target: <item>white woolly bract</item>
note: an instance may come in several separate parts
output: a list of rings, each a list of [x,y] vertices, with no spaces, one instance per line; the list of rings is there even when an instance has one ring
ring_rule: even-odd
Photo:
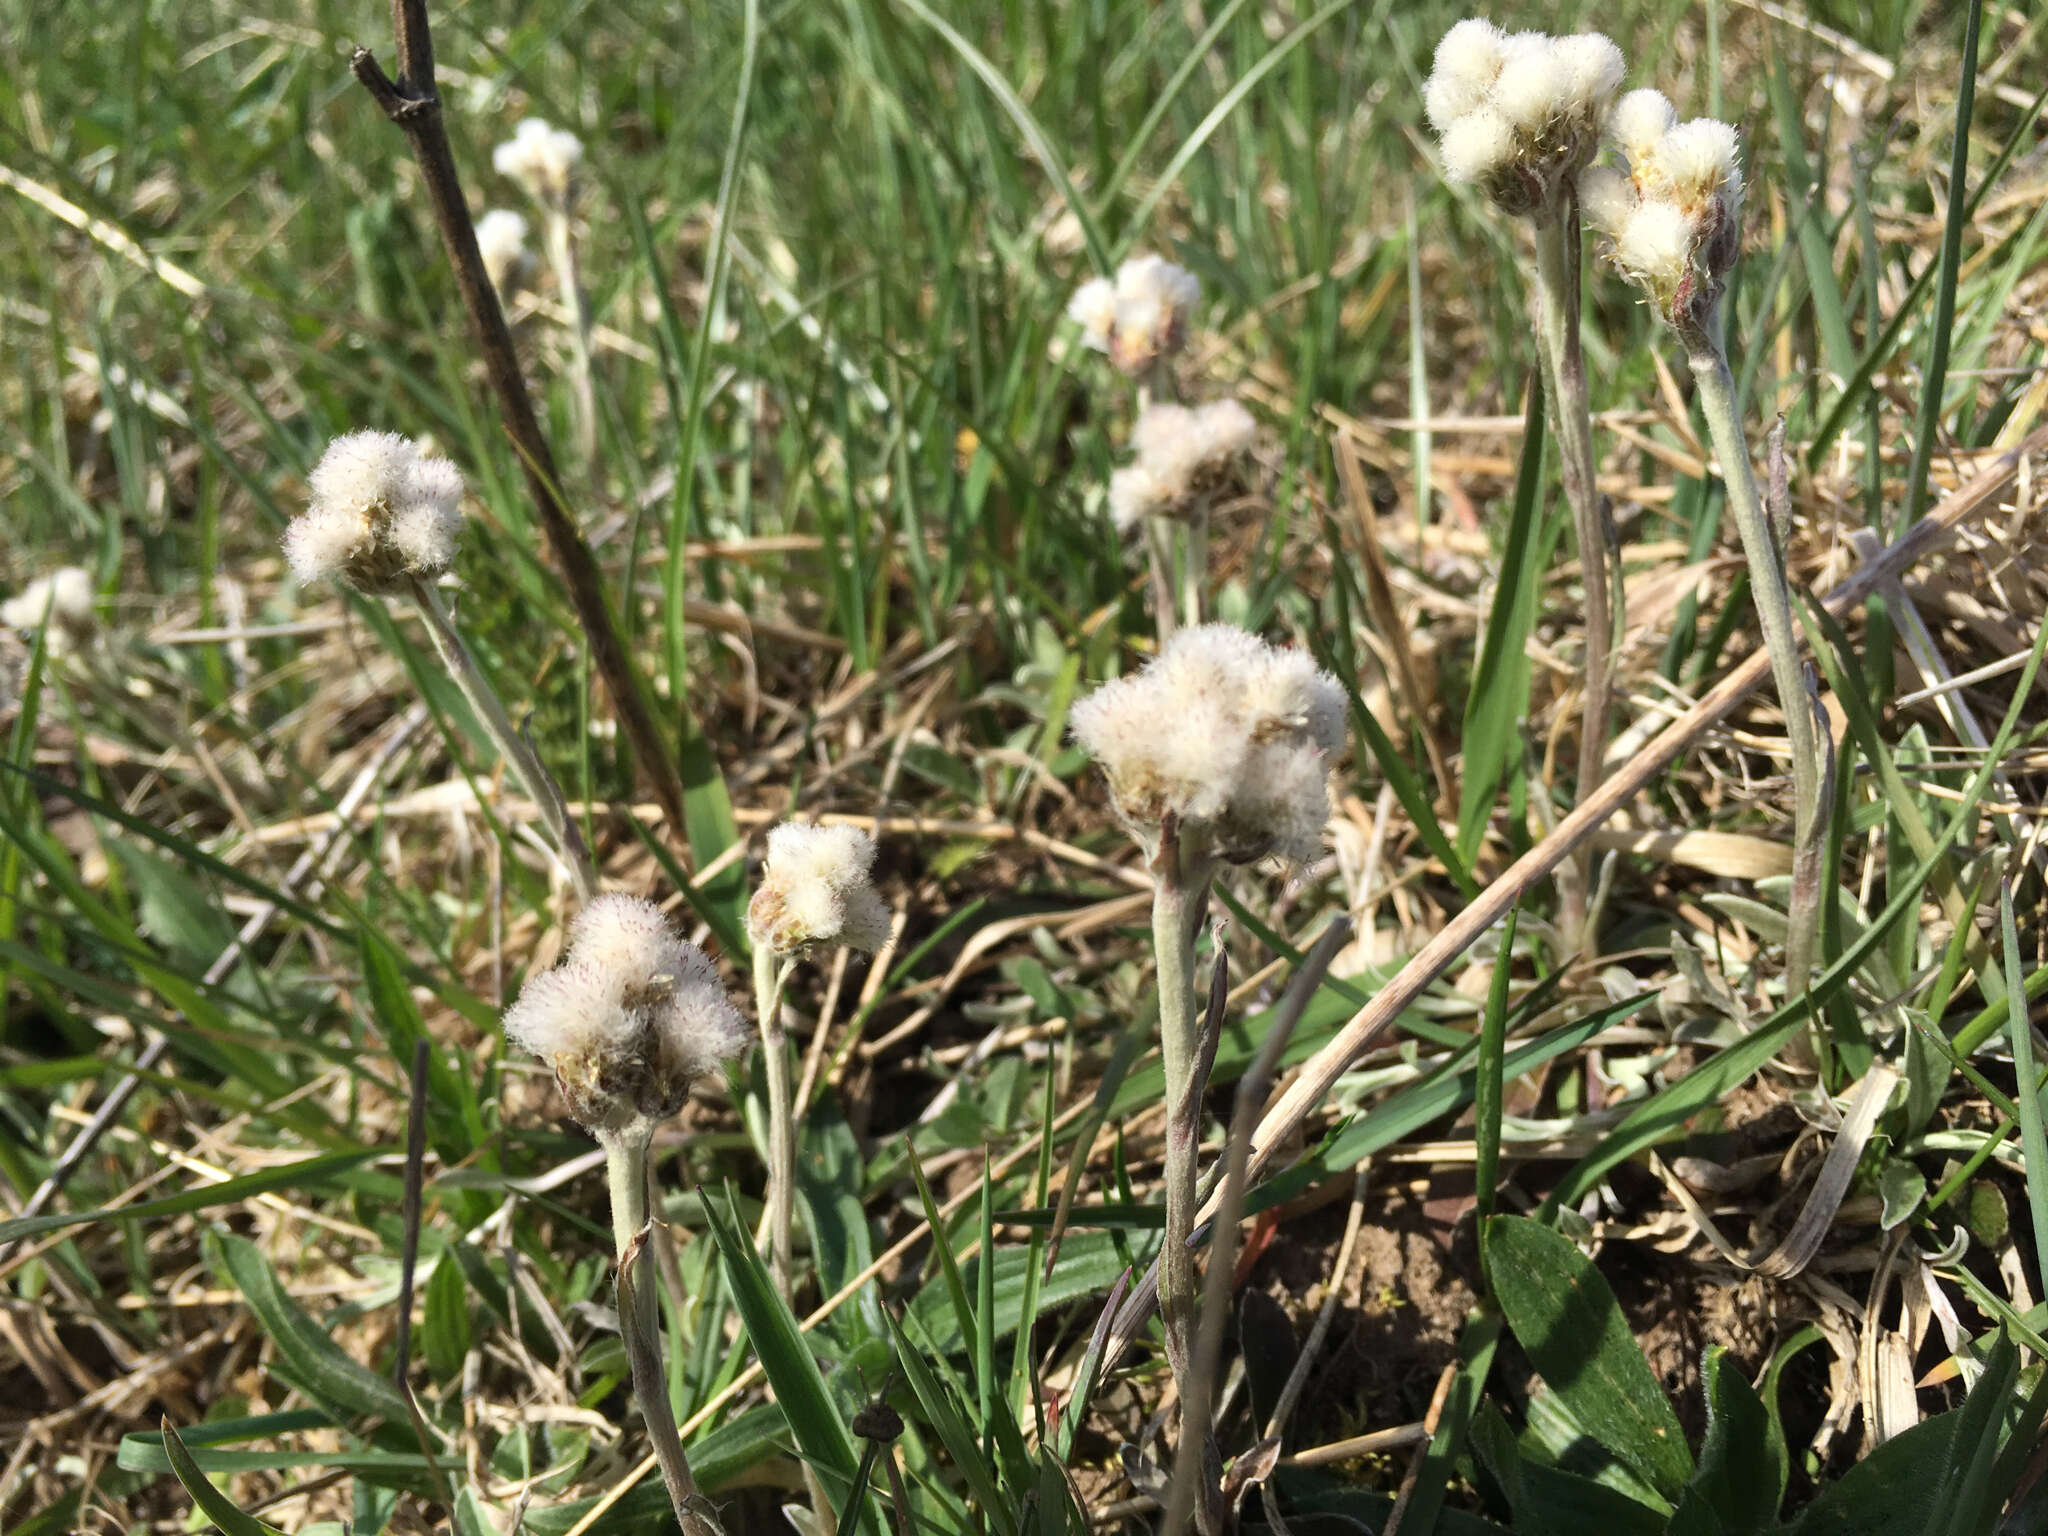
[[[497,171],[518,183],[539,201],[558,203],[566,201],[573,172],[584,156],[581,141],[569,131],[556,128],[540,118],[529,118],[516,125],[512,139],[495,147],[492,162]]]
[[[304,585],[325,577],[342,575],[374,542],[368,515],[364,511],[338,504],[318,504],[290,522],[283,537],[283,551],[296,578]]]
[[[630,984],[644,986],[650,978],[671,974],[688,962],[682,952],[688,948],[659,907],[654,902],[621,893],[601,894],[579,913],[571,925],[571,954],[604,972],[627,978]]]
[[[1648,199],[1631,211],[1616,237],[1615,259],[1626,272],[1659,294],[1668,294],[1681,280],[1694,243],[1694,226],[1683,210],[1668,202]]]
[[[1114,525],[1119,532],[1127,532],[1147,517],[1167,515],[1177,499],[1174,488],[1161,481],[1151,469],[1141,462],[1114,469],[1107,490],[1107,505]]]
[[[1136,453],[1135,461],[1113,473],[1107,497],[1112,518],[1121,531],[1146,516],[1179,516],[1190,510],[1194,496],[1222,482],[1233,463],[1251,447],[1256,435],[1256,422],[1239,401],[1226,398],[1191,407],[1162,402],[1147,403],[1134,425],[1131,440]]]
[[[1489,107],[1473,111],[1456,120],[1443,132],[1440,148],[1446,178],[1454,184],[1479,183],[1508,163],[1515,156],[1515,138],[1513,126],[1500,112]]]
[[[365,431],[334,438],[309,477],[309,509],[288,526],[283,542],[288,561],[302,583],[326,576],[340,577],[368,591],[388,590],[405,577],[435,580],[453,565],[461,526],[462,475],[450,462],[422,456],[416,443],[397,434]]]
[[[1611,236],[1617,234],[1638,203],[1637,195],[1631,179],[1608,165],[1594,165],[1581,172],[1577,182],[1579,200],[1584,217],[1593,227]]]
[[[1434,57],[1432,74],[1425,86],[1425,109],[1430,122],[1440,133],[1447,131],[1453,121],[1483,104],[1500,71],[1505,51],[1505,34],[1490,22],[1469,17],[1450,28],[1439,42]]]
[[[505,209],[490,209],[476,222],[475,231],[481,257],[493,285],[503,290],[527,260],[528,221],[520,213]]]
[[[1709,118],[1696,118],[1670,128],[1657,143],[1651,157],[1655,175],[1682,204],[1690,206],[1702,203],[1734,178],[1740,180],[1737,168],[1740,141],[1733,125]]]
[[[506,1008],[502,1021],[509,1042],[545,1060],[580,1052],[612,1048],[624,1043],[635,1027],[621,1006],[622,988],[615,974],[595,966],[570,960],[528,979],[516,1000]]]
[[[94,587],[87,572],[76,566],[65,566],[30,580],[17,595],[0,605],[0,623],[20,631],[48,625],[50,634],[45,647],[62,650],[72,635],[84,635],[94,624]]]
[[[1327,809],[1323,777],[1327,756],[1342,741],[1343,696],[1340,686],[1300,653],[1281,650],[1230,624],[1212,624],[1178,631],[1144,670],[1104,685],[1072,707],[1072,735],[1102,766],[1120,812],[1142,832],[1154,832],[1169,813],[1186,826],[1213,833],[1219,852],[1242,863],[1276,854],[1291,861],[1317,840]]]
[[[889,909],[871,881],[876,845],[866,832],[854,826],[783,823],[770,830],[762,883],[749,907],[749,925],[757,942],[765,942],[780,953],[790,953],[812,944],[838,944],[873,953],[886,945],[891,929]]]
[[[1511,46],[1489,100],[1491,107],[1516,129],[1526,134],[1537,133],[1562,111],[1565,104],[1566,76],[1552,40],[1538,36],[1521,47]]]
[[[1108,353],[1116,312],[1116,286],[1109,278],[1096,277],[1082,284],[1069,301],[1066,314],[1080,327],[1084,344],[1093,350]]]
[[[1598,33],[1583,33],[1557,38],[1552,45],[1552,57],[1560,76],[1560,92],[1566,107],[1591,112],[1596,118],[1613,99],[1625,74],[1625,62],[1619,48],[1607,37]]]
[[[1649,88],[1642,88],[1626,93],[1616,102],[1607,119],[1607,134],[1628,156],[1632,162],[1646,160],[1653,154],[1658,143],[1676,121],[1675,109],[1662,92]]]

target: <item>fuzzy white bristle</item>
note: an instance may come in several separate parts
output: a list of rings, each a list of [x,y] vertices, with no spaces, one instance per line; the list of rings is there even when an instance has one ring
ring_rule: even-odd
[[[0,605],[0,623],[18,631],[47,626],[51,632],[51,648],[63,649],[61,640],[91,631],[94,621],[94,589],[90,577],[81,567],[65,566],[30,580],[17,595]]]
[[[651,1010],[650,1022],[662,1048],[663,1067],[681,1084],[711,1074],[746,1052],[754,1035],[727,993],[711,960],[696,946],[680,940],[666,980],[669,995]]]
[[[1718,192],[1737,171],[1740,138],[1732,125],[1715,119],[1696,118],[1668,129],[1655,147],[1652,162],[1657,175],[1683,203],[1695,204]]]
[[[1625,61],[1619,48],[1607,37],[1598,33],[1584,33],[1557,38],[1553,44],[1552,56],[1561,76],[1561,94],[1568,109],[1590,112],[1597,117],[1613,99],[1625,75]]]
[[[576,916],[571,928],[571,954],[601,970],[643,982],[648,978],[671,974],[679,963],[680,940],[666,916],[654,902],[620,893],[607,893],[597,897]]]
[[[1644,200],[1633,209],[1617,233],[1615,259],[1626,272],[1658,293],[1668,293],[1682,279],[1694,240],[1694,225],[1682,209],[1666,201]]]
[[[783,823],[770,830],[762,883],[749,907],[749,920],[755,939],[785,954],[813,944],[836,944],[873,953],[887,945],[891,929],[890,912],[871,877],[877,847],[866,832],[853,826]]]
[[[1482,90],[1490,87],[1504,60],[1507,38],[1499,27],[1481,18],[1465,18],[1448,29],[1438,43],[1433,59],[1432,77],[1474,86]]]
[[[1126,532],[1147,517],[1166,515],[1176,500],[1171,487],[1162,482],[1150,468],[1141,462],[1113,470],[1107,493],[1107,505],[1114,525],[1119,532]]]
[[[1084,344],[1093,350],[1108,353],[1116,312],[1116,288],[1112,279],[1097,277],[1082,284],[1069,301],[1066,313],[1080,328]]]
[[[397,433],[357,430],[332,439],[308,478],[309,502],[315,506],[346,507],[366,512],[389,503],[397,495],[404,473],[418,455],[414,443]]]
[[[299,583],[309,584],[327,577],[341,577],[374,541],[367,513],[341,504],[317,504],[290,522],[282,539],[286,559]]]
[[[502,1018],[506,1037],[513,1044],[545,1060],[619,1044],[631,1026],[619,1003],[621,988],[615,975],[594,965],[569,961],[529,978]]]
[[[1637,204],[1637,195],[1631,179],[1608,165],[1594,165],[1581,172],[1577,181],[1577,190],[1582,211],[1587,221],[1595,228],[1611,236],[1617,235]]]
[[[519,122],[512,139],[495,147],[492,162],[498,172],[519,183],[531,195],[542,202],[559,203],[566,201],[575,169],[580,164],[585,150],[577,136],[534,117]]]
[[[1608,135],[1625,153],[1633,165],[1639,165],[1652,157],[1659,142],[1676,121],[1675,110],[1662,92],[1649,88],[1642,88],[1626,93],[1616,102],[1608,118],[1606,128]]]
[[[1326,754],[1338,752],[1346,737],[1347,697],[1335,677],[1319,668],[1305,649],[1265,647],[1246,680],[1247,710],[1253,720],[1255,734],[1285,733],[1305,736]]]
[[[1440,144],[1445,177],[1453,183],[1476,183],[1482,181],[1509,162],[1515,152],[1514,130],[1507,118],[1491,108],[1482,108],[1457,119],[1444,134]]]
[[[480,255],[493,286],[503,291],[527,262],[528,221],[517,212],[506,209],[490,209],[478,219],[475,229]]]
[[[1512,127],[1526,134],[1537,133],[1561,113],[1566,103],[1566,75],[1553,40],[1541,38],[1519,46],[1512,46],[1489,98],[1490,104]]]

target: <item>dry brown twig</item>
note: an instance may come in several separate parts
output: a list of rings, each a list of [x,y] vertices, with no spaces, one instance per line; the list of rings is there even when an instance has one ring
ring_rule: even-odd
[[[677,763],[655,721],[619,635],[594,556],[569,510],[552,452],[540,427],[499,299],[484,266],[436,94],[434,54],[425,0],[392,0],[398,78],[391,80],[368,48],[355,47],[350,60],[354,75],[410,142],[490,384],[579,621],[626,736],[674,830],[684,828],[684,791]]]

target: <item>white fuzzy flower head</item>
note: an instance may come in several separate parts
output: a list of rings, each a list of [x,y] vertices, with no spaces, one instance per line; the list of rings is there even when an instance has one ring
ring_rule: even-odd
[[[1596,229],[1611,236],[1617,236],[1637,204],[1637,194],[1630,178],[1609,166],[1593,164],[1580,174],[1577,185],[1580,206],[1587,221]]]
[[[550,1064],[573,1118],[601,1137],[644,1129],[677,1113],[692,1082],[745,1052],[753,1034],[733,1006],[709,957],[680,937],[654,903],[618,894],[594,900],[573,925],[570,949],[560,966],[530,978],[503,1018],[507,1038]]]
[[[0,606],[0,622],[14,630],[45,629],[45,651],[55,654],[66,654],[89,639],[95,628],[94,590],[90,577],[81,567],[65,566],[33,579],[17,594]]]
[[[1497,206],[1511,214],[1531,214],[1554,207],[1562,187],[1588,163],[1598,146],[1599,129],[1622,79],[1624,60],[1610,40],[1594,32],[1556,38],[1535,31],[1506,35],[1489,23],[1470,18],[1455,25],[1440,41],[1424,99],[1427,117],[1438,133],[1443,170],[1449,181],[1480,186]]]
[[[309,508],[287,527],[283,548],[301,583],[333,576],[369,593],[399,590],[409,579],[434,580],[446,573],[454,561],[461,524],[462,477],[449,461],[423,457],[416,443],[397,434],[362,431],[334,438],[309,478]]]
[[[1611,236],[1614,265],[1643,289],[1660,315],[1693,351],[1718,344],[1718,306],[1739,247],[1743,188],[1739,135],[1732,125],[1705,117],[1677,123],[1669,102],[1655,91],[1635,91],[1620,99],[1609,119],[1607,131],[1627,161],[1627,175],[1605,168],[1591,168],[1580,180],[1580,193],[1590,222]]]
[[[1192,407],[1160,402],[1147,403],[1134,425],[1131,442],[1137,453],[1133,463],[1114,473],[1109,490],[1109,508],[1118,529],[1124,532],[1146,516],[1185,517],[1195,510],[1201,499],[1225,485],[1238,461],[1248,452],[1256,436],[1256,423],[1240,402],[1227,398]]]
[[[891,933],[890,911],[871,879],[876,846],[866,832],[851,826],[783,823],[770,830],[763,879],[748,907],[748,924],[754,941],[786,956],[816,945],[840,945],[872,953],[886,947]]]
[[[1607,134],[1632,162],[1650,159],[1664,135],[1676,122],[1675,112],[1670,101],[1661,92],[1651,88],[1642,88],[1624,94],[1614,106],[1607,124]]]
[[[495,147],[492,162],[497,171],[520,184],[527,193],[544,204],[566,206],[572,186],[574,174],[584,155],[583,145],[575,135],[534,117],[519,122],[512,139]]]
[[[475,231],[483,263],[493,285],[502,294],[510,289],[530,264],[531,258],[527,246],[529,223],[523,215],[509,209],[490,209],[476,222]]]
[[[1106,684],[1073,706],[1074,738],[1101,763],[1119,812],[1149,848],[1171,817],[1183,836],[1237,864],[1271,857],[1295,865],[1315,856],[1329,812],[1326,771],[1330,755],[1341,745],[1344,697],[1340,686],[1299,653],[1277,649],[1231,624],[1212,624],[1178,631],[1144,670]]]
[[[1195,275],[1155,254],[1143,254],[1123,261],[1114,279],[1094,278],[1077,288],[1066,313],[1080,327],[1084,345],[1107,354],[1118,369],[1135,376],[1184,347],[1188,320],[1201,292]]]

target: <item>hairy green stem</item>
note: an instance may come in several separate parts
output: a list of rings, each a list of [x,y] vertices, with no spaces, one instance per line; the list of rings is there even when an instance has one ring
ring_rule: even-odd
[[[648,1228],[648,1152],[654,1125],[644,1119],[621,1131],[602,1135],[618,1264],[619,1319],[637,1398],[674,1512],[686,1536],[722,1536],[716,1515],[694,1481],[673,1415],[660,1348],[658,1286],[635,1278],[644,1250],[641,1233]]]
[[[481,672],[434,587],[421,579],[411,578],[407,592],[425,620],[434,648],[527,796],[533,801],[549,841],[567,870],[580,903],[587,905],[598,893],[598,878],[579,830],[569,816],[561,790],[524,735],[512,723],[501,700]]]
[[[1611,535],[1598,488],[1580,330],[1580,256],[1576,202],[1567,195],[1562,207],[1540,212],[1533,221],[1537,259],[1538,306],[1535,327],[1553,438],[1557,445],[1564,488],[1572,513],[1585,597],[1585,677],[1575,806],[1592,794],[1603,776],[1611,709],[1611,657],[1620,602],[1615,583],[1620,564],[1610,559]],[[1590,850],[1585,850],[1560,869],[1566,933],[1571,944],[1591,949]]]
[[[787,1303],[792,1296],[795,1141],[787,1043],[781,1019],[781,997],[788,970],[764,941],[756,938],[752,966],[757,1016],[764,1047],[764,1074],[768,1098],[768,1182],[766,1203],[772,1275],[780,1297]]]
[[[1182,580],[1183,604],[1182,623],[1192,629],[1205,621],[1209,567],[1210,511],[1207,495],[1203,495],[1190,515],[1182,525],[1183,555]]]
[[[1161,645],[1171,638],[1178,627],[1172,551],[1174,535],[1172,521],[1159,517],[1147,517],[1144,521],[1144,533],[1147,549],[1156,632]]]
[[[1167,1121],[1164,1160],[1166,1227],[1160,1260],[1158,1294],[1170,1366],[1182,1396],[1182,1434],[1199,1433],[1200,1414],[1188,1413],[1191,1395],[1202,1390],[1194,1378],[1198,1296],[1190,1241],[1200,1197],[1198,1174],[1200,1102],[1196,1079],[1200,1061],[1202,1020],[1195,989],[1194,946],[1209,890],[1210,860],[1198,840],[1170,827],[1163,833],[1154,868],[1153,930]]]
[[[1794,832],[1795,867],[1786,943],[1785,982],[1788,1000],[1805,992],[1815,955],[1821,886],[1817,838],[1824,835],[1821,804],[1828,763],[1816,726],[1814,705],[1799,656],[1787,573],[1755,478],[1735,398],[1735,389],[1725,352],[1716,337],[1707,346],[1692,351],[1689,360],[1716,454],[1721,462],[1728,506],[1735,519],[1750,575],[1750,583],[1788,736],[1795,801]]]
[[[570,213],[565,204],[551,203],[546,210],[546,241],[562,304],[569,313],[568,336],[570,351],[574,438],[578,457],[586,472],[595,473],[597,433],[591,314],[581,282]]]

